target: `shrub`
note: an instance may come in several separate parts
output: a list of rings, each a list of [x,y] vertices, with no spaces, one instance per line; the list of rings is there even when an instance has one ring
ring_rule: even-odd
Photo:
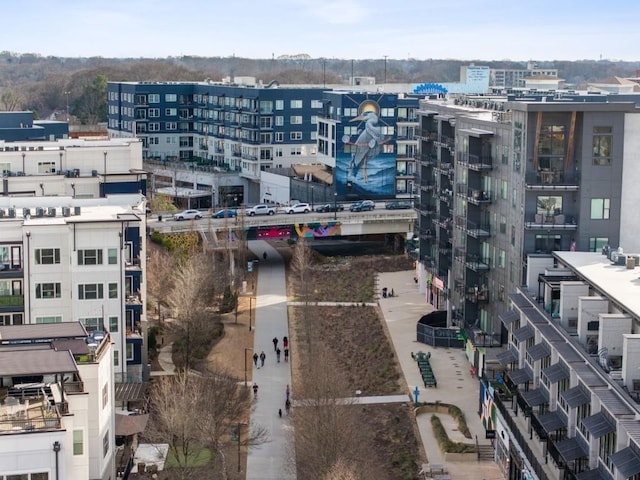
[[[464,414],[459,407],[454,405],[450,405],[448,409],[449,415],[456,420],[458,426],[458,430],[467,438],[472,438],[471,433],[466,422],[466,419]]]
[[[457,442],[452,442],[449,438],[447,433],[439,418],[435,415],[431,415],[431,422],[435,437],[442,452],[447,453],[476,453],[476,446]]]
[[[234,311],[238,300],[237,295],[228,288],[224,292],[221,304],[219,309],[220,313],[228,313]]]

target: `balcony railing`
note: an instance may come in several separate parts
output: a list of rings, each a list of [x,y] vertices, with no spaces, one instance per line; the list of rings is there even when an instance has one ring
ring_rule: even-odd
[[[479,171],[484,170],[488,170],[492,168],[493,161],[491,155],[475,155],[467,153],[459,152],[458,156],[458,160],[460,164],[472,170]]]
[[[565,187],[568,189],[578,189],[580,182],[580,176],[579,172],[574,170],[566,171],[562,169],[542,169],[532,172],[528,172],[525,176],[525,181],[528,187],[533,188],[541,188],[541,189],[557,187]]]
[[[0,296],[0,307],[19,306],[24,305],[24,297],[21,295],[6,295],[4,296]]]
[[[559,213],[561,214],[536,214],[528,216],[527,220],[524,227],[528,229],[555,230],[573,230],[577,229],[577,225],[575,219],[572,215],[567,215]]]
[[[490,236],[490,227],[489,223],[478,223],[468,220],[463,216],[459,215],[455,217],[455,226],[460,229],[464,231],[475,238],[486,237]]]
[[[470,203],[477,205],[491,204],[491,192],[486,191],[470,187],[465,184],[456,184],[456,191],[457,195],[465,199]]]

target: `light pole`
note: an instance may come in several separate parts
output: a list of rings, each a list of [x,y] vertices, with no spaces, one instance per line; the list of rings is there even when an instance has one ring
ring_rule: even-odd
[[[314,187],[312,184],[311,189],[311,209],[313,212],[314,206]]]
[[[387,80],[387,61],[388,55],[384,55],[384,82],[382,83],[386,84]]]
[[[334,192],[334,220],[337,220],[337,192]]]
[[[69,111],[69,96],[71,92],[69,91],[65,91],[64,93],[66,96],[66,110],[67,122],[71,121],[70,120]]]
[[[253,349],[251,348],[245,348],[244,351],[245,351],[244,360],[244,384],[246,388],[247,386],[247,352],[249,351],[253,351]]]
[[[249,321],[250,319],[249,326],[249,331],[252,331],[252,302],[254,299],[255,298],[251,296],[249,297],[250,301],[250,316]]]

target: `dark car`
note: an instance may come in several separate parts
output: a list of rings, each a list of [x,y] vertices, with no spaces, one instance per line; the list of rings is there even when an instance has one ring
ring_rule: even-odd
[[[331,212],[343,211],[344,210],[344,206],[340,204],[331,204],[327,203],[329,204],[324,204],[317,207],[316,207],[315,211],[318,212],[322,213]]]
[[[369,200],[362,200],[351,205],[350,210],[352,212],[371,211],[375,209],[375,204],[373,201]]]
[[[391,202],[386,203],[385,208],[390,210],[403,209],[410,209],[414,207],[410,201],[393,201]]]
[[[236,210],[228,209],[222,209],[212,214],[212,218],[231,218],[236,217],[237,213]]]

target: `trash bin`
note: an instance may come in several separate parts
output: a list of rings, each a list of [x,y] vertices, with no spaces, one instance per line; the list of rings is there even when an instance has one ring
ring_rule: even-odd
[[[158,215],[158,221],[161,222],[162,222],[162,215]]]

